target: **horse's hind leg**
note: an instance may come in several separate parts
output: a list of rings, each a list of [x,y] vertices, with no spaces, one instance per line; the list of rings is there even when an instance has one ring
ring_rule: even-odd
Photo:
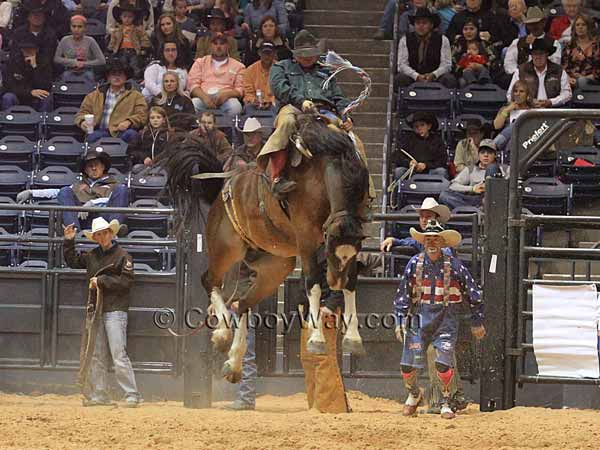
[[[252,261],[245,260],[249,267],[256,272],[256,276],[245,298],[240,299],[238,314],[240,318],[240,324],[235,334],[232,346],[228,354],[229,358],[224,364],[222,374],[227,380],[233,383],[237,383],[241,378],[242,365],[243,357],[246,351],[246,342],[248,319],[248,309],[256,305],[262,300],[277,290],[279,286],[285,279],[288,274],[294,269],[295,263],[295,257],[285,258],[263,253],[258,258]]]

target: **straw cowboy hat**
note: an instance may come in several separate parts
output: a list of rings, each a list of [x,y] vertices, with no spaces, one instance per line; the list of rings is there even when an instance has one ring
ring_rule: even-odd
[[[451,214],[450,209],[444,205],[440,205],[435,199],[431,197],[424,198],[424,200],[420,208],[413,207],[418,214],[422,211],[431,211],[437,214],[440,222],[444,224],[450,220]]]
[[[320,41],[313,35],[309,31],[305,30],[301,30],[296,36],[294,40],[294,46],[293,55],[297,57],[308,57],[319,56],[323,53],[321,49],[322,46]]]
[[[244,124],[242,131],[244,133],[250,133],[262,130],[262,126],[258,119],[257,119],[253,117],[248,117],[250,118],[247,118]]]
[[[528,8],[525,19],[522,21],[526,24],[528,24],[537,23],[546,19],[544,12],[538,7],[537,6],[533,6],[533,7]]]
[[[426,236],[439,236],[445,241],[445,247],[455,247],[459,245],[462,239],[462,237],[460,233],[454,230],[445,230],[443,226],[436,220],[430,220],[427,225],[424,232],[420,232],[413,228],[410,229],[410,235],[419,243],[423,244]]]
[[[103,217],[98,217],[93,220],[91,230],[84,230],[83,233],[87,238],[95,242],[94,233],[108,229],[110,229],[115,236],[118,234],[120,227],[119,221],[117,219],[113,219],[110,223],[106,221]]]

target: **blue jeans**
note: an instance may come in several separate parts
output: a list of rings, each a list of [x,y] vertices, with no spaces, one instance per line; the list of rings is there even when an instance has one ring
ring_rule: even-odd
[[[104,312],[101,324],[99,324],[91,366],[92,400],[107,400],[107,375],[109,350],[112,360],[117,382],[125,392],[127,398],[134,398],[139,400],[140,398],[131,362],[126,352],[127,330],[128,317],[125,311]]]
[[[31,102],[32,108],[39,112],[49,112],[53,110],[53,104],[52,93],[47,98],[41,99],[33,98]],[[20,104],[20,102],[16,94],[11,92],[7,92],[2,95],[1,105],[3,111]]]
[[[396,7],[396,0],[388,0],[385,7],[384,12],[379,25],[379,29],[385,33],[391,35],[393,32],[394,22],[394,18]]]
[[[444,204],[452,210],[455,208],[463,206],[469,206],[482,207],[484,194],[470,194],[454,191],[447,189],[440,194],[439,203]],[[500,167],[496,164],[490,164],[486,169],[485,178],[496,176],[500,171]]]
[[[106,206],[111,207],[127,207],[129,204],[128,188],[123,184],[117,184],[113,190]],[[60,189],[57,199],[58,199],[60,205],[67,206],[81,206],[82,204],[75,195],[71,186],[67,186]],[[65,225],[74,224],[79,231],[83,228],[79,220],[77,212],[65,212],[63,214],[63,222]],[[110,222],[111,220],[116,219],[122,224],[126,218],[123,214],[113,213],[108,213],[103,215],[106,220]],[[97,215],[89,214],[85,223],[91,223],[92,219]]]
[[[513,124],[511,123],[504,127],[500,132],[494,139],[494,143],[496,144],[498,151],[503,152],[506,147],[510,151],[510,141],[512,136],[512,132]]]
[[[237,398],[245,404],[255,406],[257,370],[255,348],[255,325],[250,321],[248,328],[248,332],[246,342],[247,348],[243,358],[242,369],[242,376],[239,387]]]
[[[242,106],[240,102],[237,98],[230,98],[218,107],[219,111],[223,114],[232,116],[241,114],[242,110]],[[198,114],[210,109],[206,105],[201,99],[196,97],[191,100]]]
[[[98,129],[92,133],[87,135],[86,140],[89,144],[97,141],[102,138],[107,137],[112,137],[108,129]],[[130,128],[122,132],[119,132],[116,137],[117,137],[128,143],[130,142],[138,136],[138,131]]]

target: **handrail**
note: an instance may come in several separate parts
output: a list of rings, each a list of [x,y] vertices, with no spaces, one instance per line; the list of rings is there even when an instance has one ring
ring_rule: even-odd
[[[0,211],[5,210],[28,211],[42,211],[77,212],[81,211],[86,212],[133,214],[173,215],[176,211],[172,208],[149,208],[115,207],[95,207],[73,206],[51,205],[26,204],[8,203],[0,203]]]

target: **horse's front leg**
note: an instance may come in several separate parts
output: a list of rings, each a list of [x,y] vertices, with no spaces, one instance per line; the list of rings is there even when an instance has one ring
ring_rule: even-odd
[[[343,289],[345,305],[344,310],[344,322],[347,328],[342,343],[343,352],[350,352],[356,355],[364,355],[365,351],[363,346],[362,339],[359,333],[358,322],[358,318],[356,306],[356,290]]]
[[[241,380],[242,372],[242,367],[243,357],[246,351],[247,345],[246,341],[248,332],[248,309],[244,313],[239,316],[239,323],[235,333],[233,343],[228,354],[229,358],[224,364],[222,372],[223,377],[232,383],[237,383]]]
[[[303,269],[305,274],[306,294],[309,301],[309,314],[307,320],[307,325],[309,329],[309,338],[307,342],[307,351],[314,354],[326,354],[327,349],[322,327],[322,320],[320,311],[321,301],[321,288],[319,281],[322,274],[319,273],[319,267],[317,262],[316,255],[312,254],[309,258],[303,258]]]

